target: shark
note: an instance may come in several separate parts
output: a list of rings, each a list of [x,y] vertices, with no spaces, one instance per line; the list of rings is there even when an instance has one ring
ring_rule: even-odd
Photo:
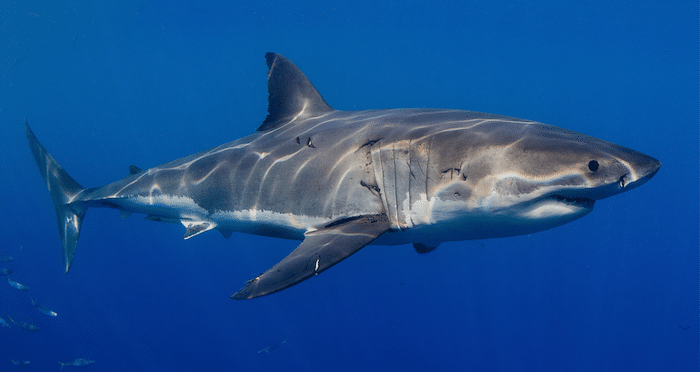
[[[576,220],[592,212],[595,202],[639,187],[658,173],[661,161],[634,150],[566,129],[529,120],[465,110],[420,108],[347,111],[333,109],[296,65],[279,54],[267,53],[268,115],[252,135],[148,169],[130,166],[127,177],[101,187],[85,188],[75,181],[42,146],[25,119],[25,130],[29,146],[54,203],[66,274],[71,269],[84,216],[90,207],[116,208],[123,217],[136,213],[145,215],[145,220],[183,224],[185,240],[215,229],[226,238],[241,233],[297,240],[301,243],[276,265],[251,280],[230,297],[239,300],[260,297],[291,287],[332,267],[368,245],[413,245],[417,253],[428,253],[444,242],[506,237],[541,232]]]

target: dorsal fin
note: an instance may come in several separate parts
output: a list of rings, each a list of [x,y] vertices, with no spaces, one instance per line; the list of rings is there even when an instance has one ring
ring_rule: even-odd
[[[298,119],[318,116],[333,110],[325,101],[312,84],[299,68],[286,58],[278,54],[268,52],[265,57],[269,68],[268,77],[268,115],[257,131],[265,131],[281,127]]]
[[[142,172],[142,169],[134,165],[130,165],[129,168],[129,173],[130,175],[135,174]]]

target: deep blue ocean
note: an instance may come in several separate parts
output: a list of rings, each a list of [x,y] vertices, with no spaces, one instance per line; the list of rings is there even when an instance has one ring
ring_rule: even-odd
[[[699,47],[698,1],[496,1],[356,1],[348,3],[232,1],[195,2],[149,1],[1,1],[0,77],[0,255],[12,256],[10,278],[30,288],[22,293],[0,279],[0,316],[41,327],[34,333],[16,326],[0,329],[0,370],[51,371],[76,358],[94,359],[94,365],[63,370],[119,371],[697,371],[699,367]],[[411,246],[369,246],[323,274],[282,292],[245,302],[228,299],[247,281],[285,257],[298,242],[236,233],[228,240],[213,231],[183,241],[183,226],[145,221],[138,214],[122,220],[113,209],[92,209],[87,213],[71,273],[64,275],[54,209],[24,136],[23,119],[27,119],[40,141],[73,178],[86,187],[100,186],[127,176],[129,164],[149,168],[253,133],[267,115],[266,52],[279,52],[301,68],[332,107],[343,110],[418,107],[466,109],[530,119],[581,132],[643,152],[664,162],[660,172],[643,187],[596,203],[593,213],[569,224],[530,236],[446,243],[430,254],[418,255]],[[49,317],[31,305],[28,295],[59,316]],[[269,353],[258,353],[263,347],[287,341]],[[31,361],[27,367],[16,367],[11,361]]]

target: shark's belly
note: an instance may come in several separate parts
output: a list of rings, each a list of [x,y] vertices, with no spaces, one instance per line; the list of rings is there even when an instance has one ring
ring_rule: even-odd
[[[392,231],[381,236],[371,244],[376,245],[397,245],[417,243],[421,243],[431,247],[435,247],[444,242],[498,238],[530,234],[550,229],[570,222],[586,215],[591,210],[583,210],[578,213],[573,213],[562,216],[540,219],[529,218],[515,210],[510,213],[489,213],[485,211],[476,211],[464,213],[458,218],[441,220],[439,223],[423,224],[416,225],[412,228]]]

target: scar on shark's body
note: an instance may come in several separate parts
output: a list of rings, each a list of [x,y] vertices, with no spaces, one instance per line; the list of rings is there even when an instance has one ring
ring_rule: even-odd
[[[214,229],[227,238],[234,232],[300,240],[299,246],[273,267],[249,281],[232,299],[250,299],[279,291],[323,272],[368,245],[412,244],[418,253],[429,253],[443,242],[523,235],[554,228],[587,215],[597,201],[635,188],[650,180],[662,165],[659,161],[640,152],[571,131],[533,121],[470,111],[443,109],[402,109],[351,111],[333,110],[297,66],[279,54],[268,53],[268,115],[255,134],[145,170],[129,165],[127,177],[101,187],[84,188],[70,176],[42,146],[25,120],[25,129],[31,151],[48,188],[58,220],[65,273],[69,271],[74,258],[83,219],[88,208],[103,207],[117,209],[123,218],[135,213],[143,214],[147,220],[183,224],[185,240]]]

